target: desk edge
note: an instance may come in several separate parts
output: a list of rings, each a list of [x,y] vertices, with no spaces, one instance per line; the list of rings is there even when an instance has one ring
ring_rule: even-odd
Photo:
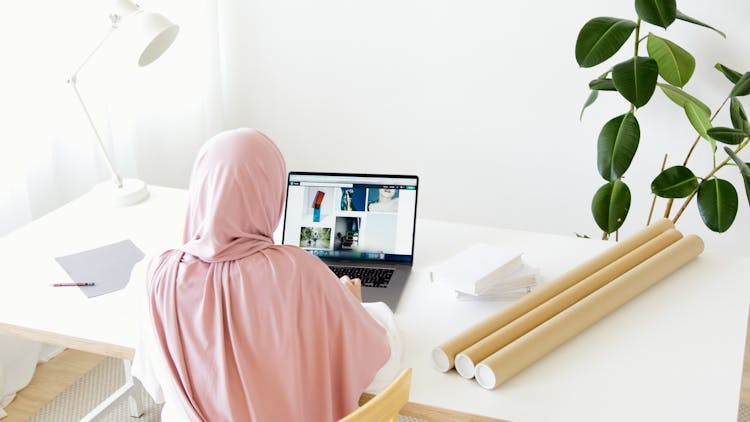
[[[456,411],[443,408],[408,402],[399,412],[400,415],[435,422],[504,422],[503,420]],[[361,406],[373,398],[375,396],[364,392],[360,398],[359,405]]]
[[[63,335],[41,330],[4,323],[0,323],[0,335],[3,335],[60,346],[115,358],[119,359],[132,360],[135,352],[132,348]],[[420,419],[438,422],[444,421],[449,422],[497,422],[502,420],[431,406],[409,402],[402,409],[400,414]],[[360,397],[360,406],[375,396],[365,393]]]
[[[133,348],[106,343],[88,340],[80,338],[58,334],[46,331],[19,326],[4,323],[0,323],[0,335],[3,335],[65,347],[120,359],[132,360],[135,352]]]

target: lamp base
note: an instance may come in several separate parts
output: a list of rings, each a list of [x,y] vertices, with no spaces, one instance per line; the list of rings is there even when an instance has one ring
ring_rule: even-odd
[[[139,203],[147,199],[150,195],[145,182],[138,179],[123,179],[122,188],[118,188],[111,179],[97,184],[91,191],[98,197],[101,202],[104,202],[116,207],[125,207]]]

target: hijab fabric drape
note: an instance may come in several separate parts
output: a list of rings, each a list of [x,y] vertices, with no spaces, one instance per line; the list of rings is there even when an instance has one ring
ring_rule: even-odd
[[[165,252],[151,266],[149,274],[149,302],[156,335],[186,415],[196,421],[329,421],[338,419],[356,409],[360,395],[389,357],[390,351],[384,329],[376,323],[319,259],[294,246],[273,245],[272,235],[281,217],[287,178],[284,161],[277,147],[264,134],[252,129],[239,129],[218,134],[202,147],[195,162],[190,183],[189,203],[182,247]]]

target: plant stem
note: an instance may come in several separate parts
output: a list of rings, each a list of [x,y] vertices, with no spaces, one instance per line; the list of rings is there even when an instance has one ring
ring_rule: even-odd
[[[637,20],[635,31],[634,54],[634,60],[638,57],[639,44],[640,42],[639,38],[641,21],[640,16]],[[629,108],[629,113],[634,113],[636,108],[632,102]],[[604,231],[602,238],[604,240],[608,240],[608,234]],[[619,236],[616,230],[615,235],[615,241],[618,241]]]
[[[711,151],[713,152],[712,157],[713,162],[713,166],[716,167],[716,150]]]
[[[650,225],[654,210],[657,197],[654,193],[653,198],[648,218],[646,226]],[[661,168],[661,172],[663,172],[668,158],[668,154],[665,154]]]
[[[635,29],[634,55],[634,59],[638,57],[639,45],[640,41],[639,36],[640,33],[641,19],[639,18],[638,17]],[[629,111],[630,113],[634,113],[635,109],[635,105],[631,103]]]
[[[650,210],[647,221],[647,226],[651,224],[651,221],[653,214],[657,197],[655,194],[651,194],[653,195],[652,202],[650,209]]]
[[[702,136],[698,135],[691,147],[684,161],[683,162],[683,166],[686,166],[688,161],[691,156],[693,151],[697,145],[701,138],[701,137]]]
[[[695,140],[690,149],[683,162],[683,166],[687,166],[687,164],[694,150],[698,144],[702,136],[698,135]],[[731,98],[731,95],[728,95],[710,119],[710,122],[714,122],[713,121],[724,107],[729,99]],[[675,198],[670,198],[667,202],[665,209],[664,218],[668,218]],[[716,167],[715,158],[715,151],[714,154],[714,167]]]
[[[669,198],[665,207],[665,211],[663,217],[664,218],[669,218],[669,214],[671,213],[671,209],[674,201],[674,198]]]
[[[698,189],[695,189],[687,198],[682,207],[680,208],[672,221],[673,221],[674,224],[680,217],[686,208],[688,204],[696,194],[698,191]]]
[[[692,199],[697,193],[699,189],[700,184],[687,198],[673,219],[673,223],[676,223],[686,208],[689,203]],[[707,175],[703,179],[704,181],[707,180],[720,170],[722,168],[729,163],[732,157],[727,157],[722,163],[717,166]],[[740,152],[744,148],[748,145],[748,138],[733,152],[736,154]]]
[[[641,22],[640,16],[637,20],[635,31],[635,42],[634,53],[634,57],[638,56],[639,45],[641,40],[639,38]]]

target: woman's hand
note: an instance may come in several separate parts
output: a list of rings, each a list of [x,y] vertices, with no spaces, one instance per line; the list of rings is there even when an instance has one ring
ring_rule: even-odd
[[[361,280],[358,278],[352,279],[348,276],[344,276],[339,279],[344,285],[360,303],[362,301],[361,284]]]

